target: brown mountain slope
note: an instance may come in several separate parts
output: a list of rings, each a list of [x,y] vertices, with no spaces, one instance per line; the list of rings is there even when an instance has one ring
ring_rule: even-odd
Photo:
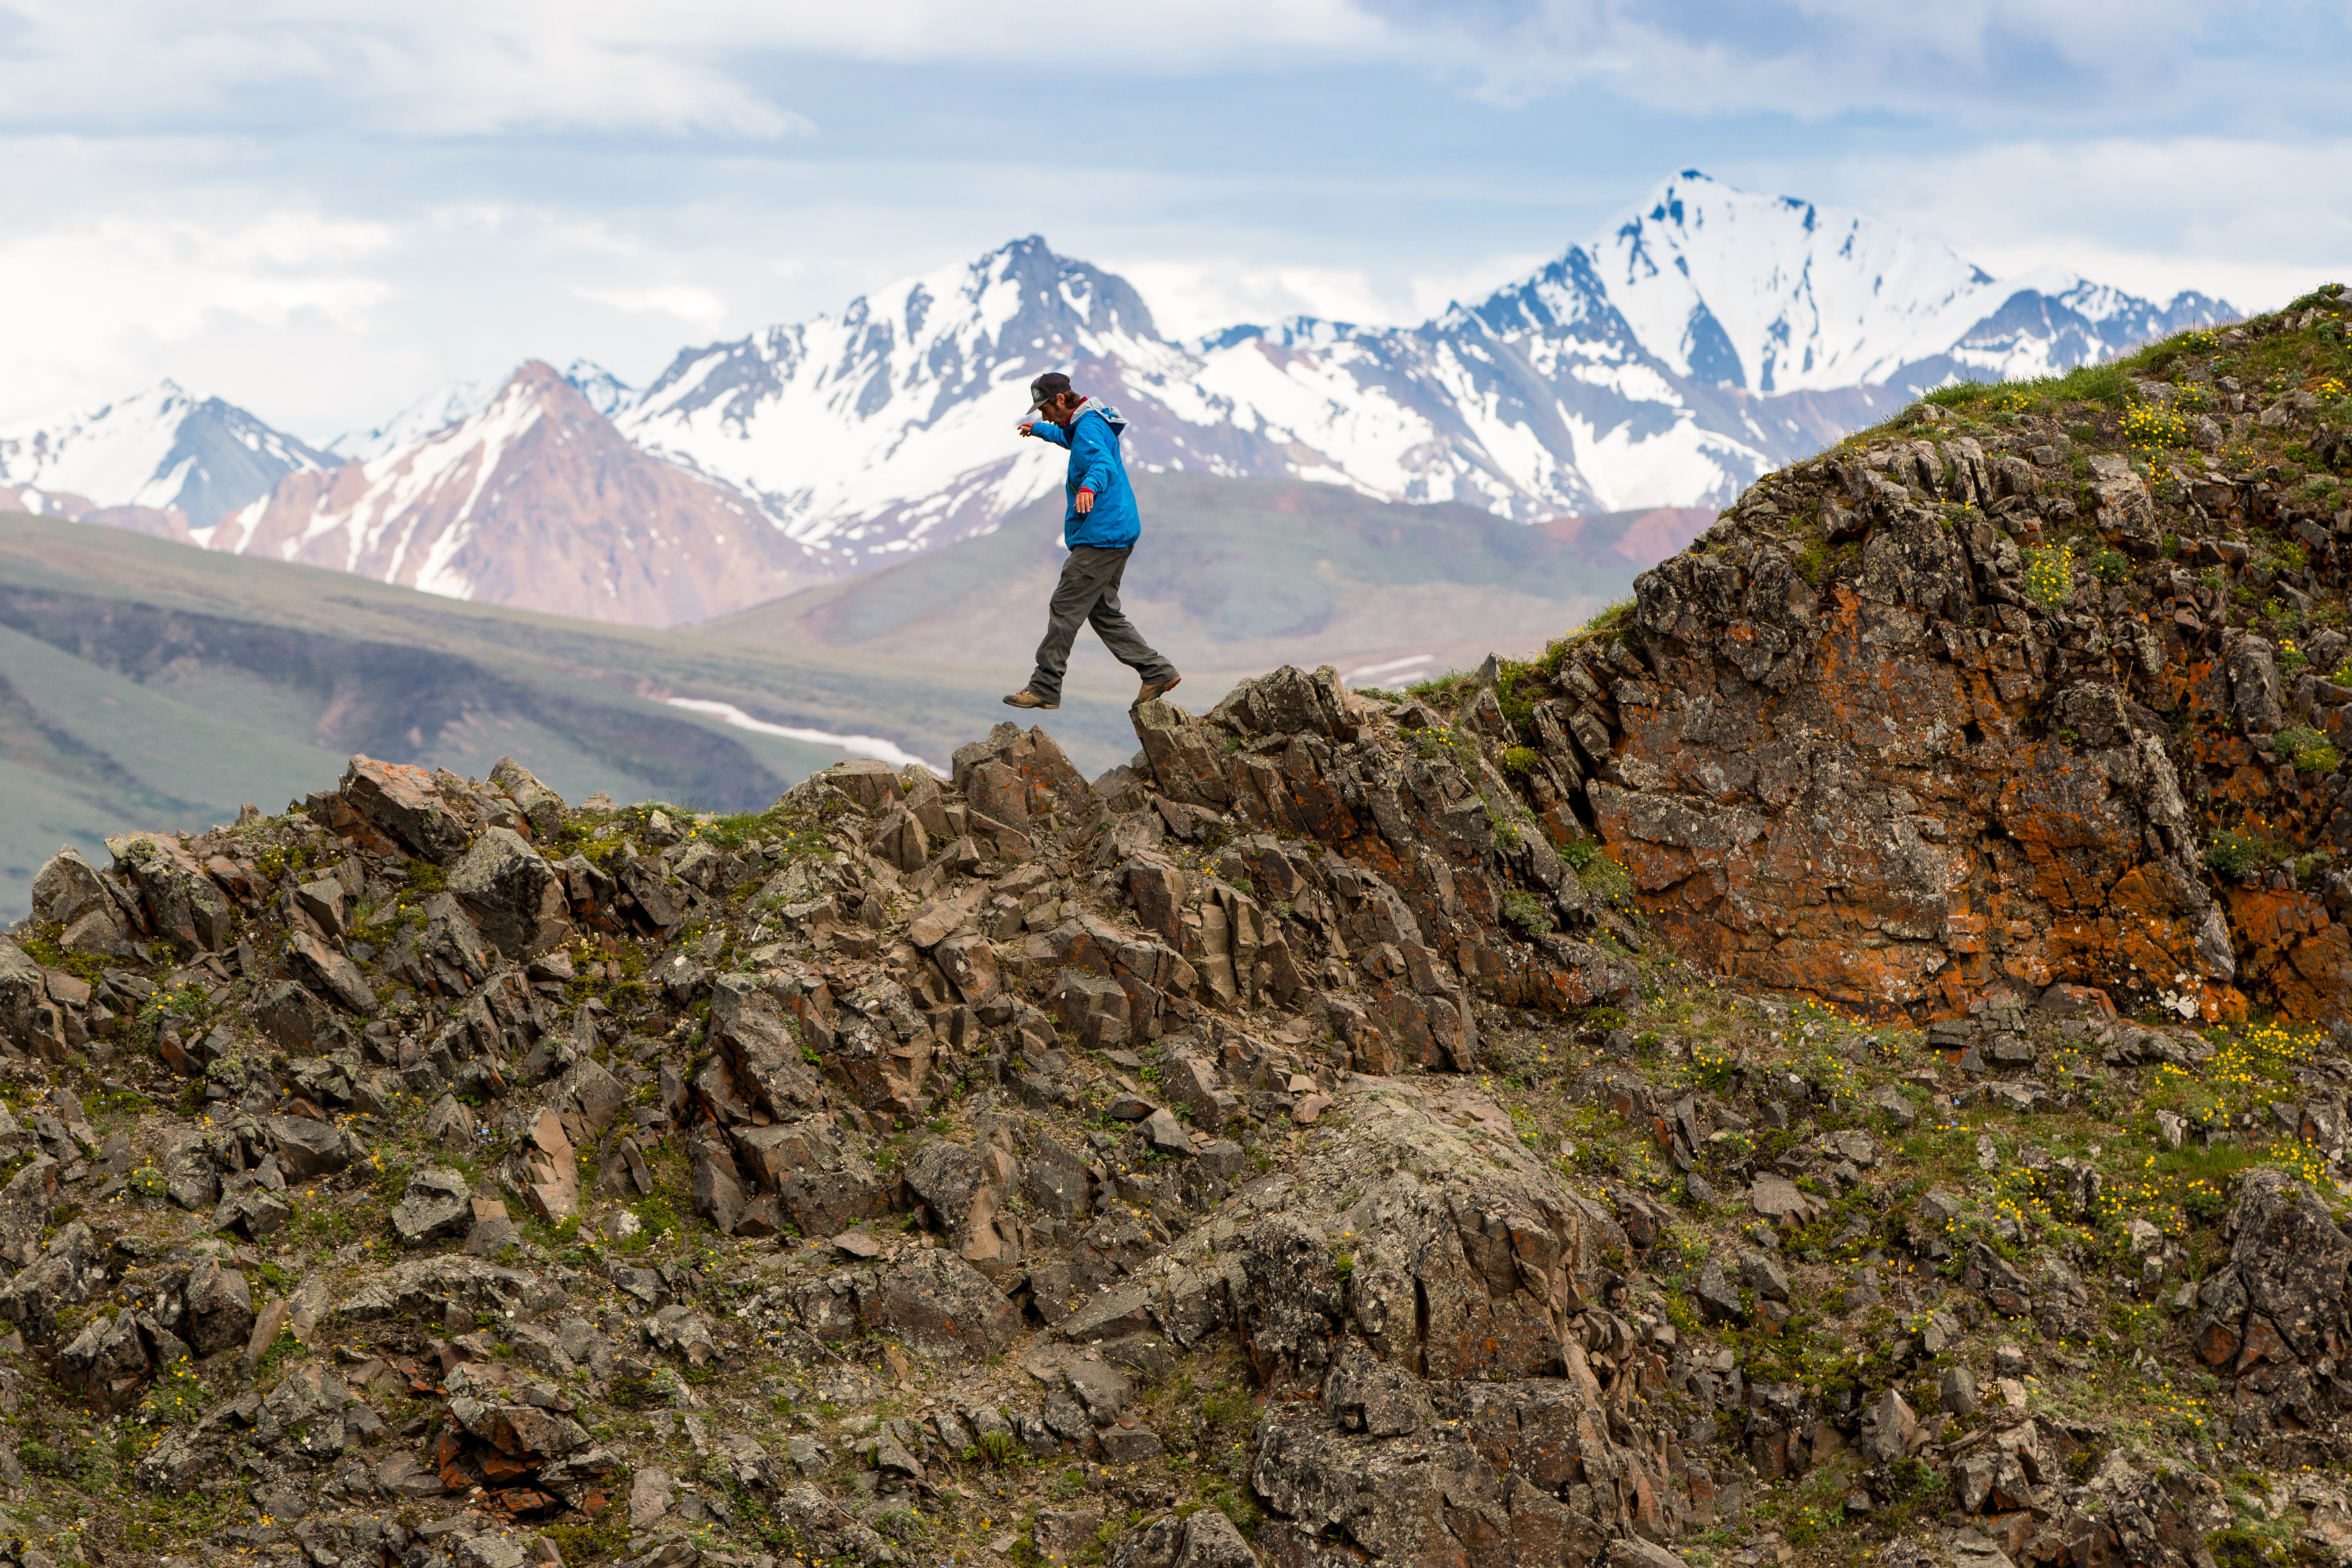
[[[366,463],[289,476],[269,497],[231,515],[205,535],[211,548],[325,566],[453,597],[612,622],[663,626],[698,621],[771,598],[831,575],[823,557],[787,539],[741,495],[635,449],[552,368],[534,361],[523,366],[488,409],[447,430]]]

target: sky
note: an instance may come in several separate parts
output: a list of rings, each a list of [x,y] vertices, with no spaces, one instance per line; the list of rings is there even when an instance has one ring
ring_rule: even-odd
[[[641,384],[682,349],[816,315],[894,279],[965,260],[1025,233],[1129,277],[1171,336],[1300,312],[1360,322],[1415,322],[1589,240],[1675,171],[1695,167],[1738,186],[1854,207],[1938,238],[1998,277],[2053,265],[2158,298],[2192,287],[2259,310],[2352,269],[2352,5],[1948,0],[1931,8],[1864,0],[1159,0],[1149,5],[992,7],[941,0],[666,0],[661,5],[596,0],[0,0],[0,424],[101,402],[170,377],[315,442],[374,423],[451,379],[500,379],[523,359],[591,359]]]

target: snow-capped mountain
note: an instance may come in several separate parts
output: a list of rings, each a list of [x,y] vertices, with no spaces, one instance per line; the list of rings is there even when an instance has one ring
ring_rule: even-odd
[[[782,595],[833,574],[823,556],[791,540],[740,493],[636,450],[551,366],[530,361],[470,416],[362,462],[289,476],[277,490],[194,535],[207,548],[324,566],[452,597],[594,620],[657,626],[698,621]]]
[[[1199,357],[1160,335],[1143,301],[1123,278],[1055,255],[1034,235],[961,266],[906,281],[817,319],[684,352],[615,419],[638,445],[755,493],[793,536],[860,564],[936,545],[988,526],[1059,483],[1065,457],[1043,442],[1015,440],[1012,426],[1027,407],[1026,383],[1045,370],[1065,369],[1131,417],[1130,448],[1150,464],[1236,473],[1279,472],[1282,458],[1197,386]]]
[[[572,361],[562,372],[565,378],[598,413],[610,417],[635,400],[638,392],[604,367],[590,360],[580,358]]]
[[[220,398],[194,399],[169,380],[134,396],[0,430],[0,481],[85,497],[96,507],[175,509],[198,527],[268,493],[285,475],[330,465],[333,459]]]
[[[1806,455],[1953,376],[2021,376],[2064,370],[2156,335],[2231,318],[2228,305],[2189,292],[2159,305],[2063,273],[1999,281],[1944,246],[1849,210],[1745,193],[1685,170],[1604,231],[1530,275],[1412,329],[1300,319],[1171,341],[1128,282],[1032,237],[858,299],[839,312],[683,351],[642,392],[585,359],[560,372],[534,361],[500,386],[454,382],[320,454],[217,400],[194,402],[173,384],[101,409],[0,434],[0,481],[28,496],[69,493],[169,536],[177,507],[212,548],[275,554],[485,601],[652,625],[698,620],[985,530],[1062,482],[1061,452],[1013,435],[1032,377],[1056,369],[1129,417],[1126,446],[1135,466],[1330,482],[1388,500],[1465,503],[1521,521],[1721,504],[1770,467]]]
[[[343,432],[328,443],[325,450],[342,462],[366,462],[432,436],[478,413],[488,404],[498,389],[478,382],[460,380],[445,383],[402,408],[385,423],[370,430]]]
[[[1529,277],[1413,329],[1368,328],[1299,319],[1178,345],[1160,336],[1143,302],[1123,280],[1026,237],[961,267],[901,283],[815,320],[686,351],[614,419],[637,444],[756,494],[791,534],[860,564],[982,529],[1059,481],[1053,452],[1007,439],[1030,377],[1057,368],[1129,415],[1130,457],[1143,465],[1327,480],[1393,500],[1467,502],[1515,517],[1721,503],[1769,467],[1805,455],[1954,375],[2030,375],[2067,369],[2149,336],[2230,318],[2229,306],[2191,293],[2158,306],[2065,274],[2000,282],[1941,246],[1848,210],[1744,193],[1687,170],[1606,231]]]

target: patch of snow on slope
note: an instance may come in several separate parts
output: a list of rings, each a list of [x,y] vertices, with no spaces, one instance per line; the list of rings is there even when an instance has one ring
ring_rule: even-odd
[[[664,698],[667,705],[715,718],[732,727],[788,739],[841,749],[851,756],[881,759],[897,768],[918,763],[945,779],[950,770],[917,757],[884,738],[861,735],[838,735],[816,729],[778,725],[754,718],[734,705],[718,701],[674,697]]]

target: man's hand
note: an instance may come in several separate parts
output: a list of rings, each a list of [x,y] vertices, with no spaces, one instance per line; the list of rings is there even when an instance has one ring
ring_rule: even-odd
[[[1095,500],[1095,493],[1090,489],[1081,489],[1076,494],[1074,504],[1076,511],[1082,516],[1089,513]]]
[[[1032,434],[1036,419],[1034,414],[1018,422],[1016,425],[1016,435],[1026,437]]]

